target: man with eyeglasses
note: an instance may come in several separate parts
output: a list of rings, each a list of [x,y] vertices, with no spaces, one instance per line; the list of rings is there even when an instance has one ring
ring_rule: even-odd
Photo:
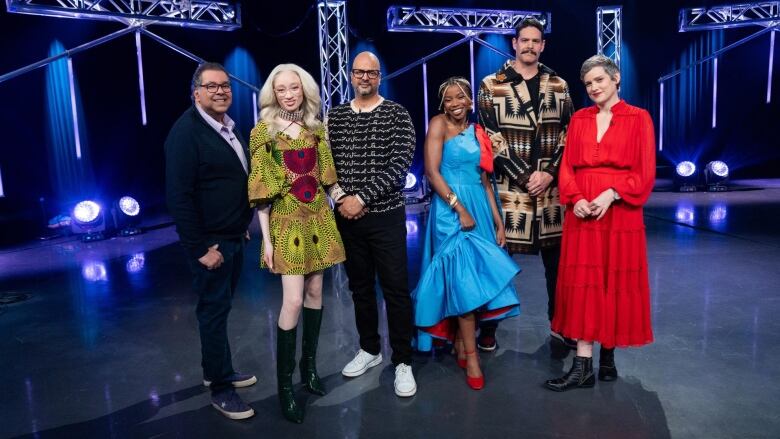
[[[219,412],[231,419],[244,419],[254,415],[253,409],[241,400],[234,388],[250,386],[257,381],[256,376],[237,373],[233,368],[230,348],[227,336],[227,320],[243,263],[243,251],[252,214],[248,201],[247,146],[231,119],[226,113],[232,103],[232,91],[227,71],[218,63],[203,63],[196,70],[192,79],[192,98],[194,104],[175,122],[165,142],[167,203],[182,244],[187,251],[189,264],[193,277],[193,288],[199,297],[196,313],[199,324],[204,384],[210,387],[212,404]]]
[[[397,396],[412,397],[417,389],[411,366],[413,325],[412,306],[408,286],[406,242],[405,209],[402,191],[415,149],[415,132],[409,114],[403,106],[379,96],[380,62],[372,52],[362,52],[354,58],[351,81],[356,97],[349,103],[332,108],[327,114],[327,129],[339,179],[338,185],[331,188],[331,196],[338,204],[337,224],[345,246],[346,256],[345,266],[355,307],[356,324],[360,340],[360,350],[342,370],[343,376],[356,377],[382,362],[378,326],[379,322],[375,286],[377,274],[385,302],[393,364],[395,368],[394,390]]]

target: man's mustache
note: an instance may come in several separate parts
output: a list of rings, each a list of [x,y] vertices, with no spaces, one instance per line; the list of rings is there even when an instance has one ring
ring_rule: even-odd
[[[537,54],[535,51],[528,49],[530,50],[525,50],[520,53],[523,54],[529,53],[534,55],[538,55]]]

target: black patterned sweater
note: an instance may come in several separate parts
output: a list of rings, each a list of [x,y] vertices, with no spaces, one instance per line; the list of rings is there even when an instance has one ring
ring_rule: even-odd
[[[327,128],[338,177],[338,184],[347,194],[357,195],[362,199],[369,211],[375,213],[391,211],[404,205],[402,192],[415,150],[415,130],[407,110],[399,104],[385,99],[377,107],[370,111],[357,112],[347,103],[332,108],[327,115]]]

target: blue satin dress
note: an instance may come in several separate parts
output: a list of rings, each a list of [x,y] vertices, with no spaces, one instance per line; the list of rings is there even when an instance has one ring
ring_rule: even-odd
[[[476,222],[476,228],[467,232],[462,231],[458,214],[438,195],[433,196],[426,229],[420,280],[412,295],[415,314],[415,324],[418,328],[417,349],[423,351],[431,350],[431,337],[452,340],[457,328],[457,316],[474,311],[479,320],[495,320],[519,315],[519,301],[512,280],[521,269],[505,251],[496,244],[496,235],[488,197],[480,178],[480,149],[473,124],[457,135],[444,142],[440,172],[451,189]]]

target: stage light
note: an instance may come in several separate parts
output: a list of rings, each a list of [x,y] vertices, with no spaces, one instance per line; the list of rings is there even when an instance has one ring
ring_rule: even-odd
[[[85,242],[94,241],[105,239],[103,232],[105,231],[105,224],[103,210],[97,202],[90,200],[78,202],[72,211],[71,229],[73,233],[82,235],[81,240]]]
[[[679,192],[696,192],[696,167],[694,163],[690,161],[682,161],[676,165],[676,180]]]
[[[424,178],[417,179],[419,178],[411,172],[407,174],[402,192],[405,200],[405,204],[416,204],[421,202],[427,195],[427,186]]]
[[[413,189],[417,183],[417,179],[415,175],[411,173],[407,173],[405,185],[404,189],[407,190]]]
[[[684,177],[689,177],[695,173],[696,167],[694,163],[689,161],[683,161],[676,166],[676,171],[679,176]]]
[[[716,160],[708,163],[704,171],[705,182],[707,186],[708,191],[716,192],[727,191],[728,189],[725,183],[729,176],[729,168],[725,162]]]
[[[129,236],[141,233],[141,229],[137,227],[141,219],[141,210],[139,202],[131,196],[122,196],[115,204],[112,210],[112,214],[117,232],[118,236]]]

